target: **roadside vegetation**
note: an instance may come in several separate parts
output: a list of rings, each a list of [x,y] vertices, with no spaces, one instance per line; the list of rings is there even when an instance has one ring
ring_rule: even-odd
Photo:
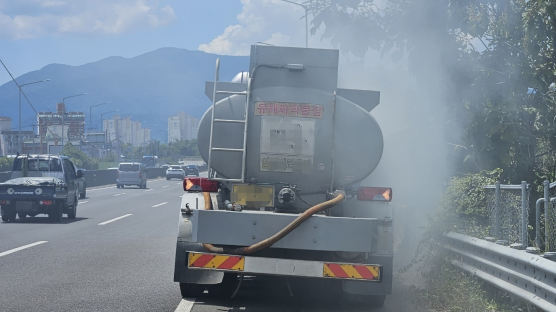
[[[447,156],[451,165],[453,177],[448,179],[440,213],[432,217],[428,234],[422,242],[413,265],[426,264],[426,289],[418,291],[425,306],[434,311],[529,311],[523,307],[506,305],[512,303],[505,297],[471,276],[454,268],[441,252],[440,239],[442,233],[453,230],[480,237],[489,235],[488,205],[486,193],[482,186],[498,181],[515,184],[525,180],[532,185],[542,185],[542,180],[556,181],[556,1],[528,0],[424,1],[420,0],[358,1],[342,0],[331,2],[327,0],[311,1],[314,16],[312,29],[354,56],[364,58],[368,51],[379,52],[386,62],[405,62],[423,94],[439,94],[438,118],[424,116],[440,124],[445,137],[444,146],[452,146]],[[540,189],[535,187],[530,194],[531,201],[538,197]],[[415,98],[407,98],[411,105],[423,105]]]
[[[158,156],[158,164],[171,163],[176,163],[185,156],[199,156],[196,140],[183,140],[167,144],[162,143],[155,141],[145,146],[137,147],[127,144],[121,147],[119,156],[117,152],[110,153],[105,157],[101,159],[97,159],[89,156],[70,143],[66,144],[63,150],[63,154],[71,158],[75,165],[79,168],[83,168],[89,170],[105,169],[109,168],[116,167],[120,161],[141,161],[144,155],[154,155]],[[0,166],[4,163],[0,157]],[[6,171],[11,169],[11,161],[9,161],[10,166]],[[120,155],[124,156],[123,159]]]
[[[0,157],[0,172],[8,171],[12,170],[13,159],[11,159],[7,157]]]
[[[430,311],[457,312],[471,311],[476,312],[490,311],[494,312],[533,311],[521,302],[511,300],[510,296],[472,275],[457,268],[450,263],[448,255],[442,247],[442,234],[449,231],[453,231],[481,238],[489,236],[490,231],[487,190],[483,186],[495,183],[502,175],[502,169],[497,169],[490,171],[484,171],[452,178],[447,187],[440,212],[432,218],[428,229],[417,251],[417,255],[412,263],[401,271],[420,266],[425,271],[422,275],[425,287],[419,289],[415,288],[416,295],[422,306]]]

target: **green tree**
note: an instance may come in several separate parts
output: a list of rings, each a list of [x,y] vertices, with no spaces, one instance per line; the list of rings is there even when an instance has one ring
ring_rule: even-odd
[[[6,157],[0,157],[0,172],[3,171],[8,171],[12,170],[13,160],[13,159]]]
[[[456,138],[461,144],[458,172],[477,172],[499,167],[503,169],[503,178],[512,181],[524,180],[537,182],[541,179],[556,180],[556,55],[554,44],[556,37],[556,2],[540,0],[449,0],[445,1],[417,0],[358,1],[348,0],[312,0],[313,32],[324,28],[324,36],[343,49],[362,57],[369,49],[393,56],[405,55],[411,71],[429,92],[435,92],[434,88],[441,88],[449,91],[445,100],[449,114],[446,123],[447,131],[454,123],[462,125],[464,132],[462,138]],[[431,68],[441,68],[443,80],[430,82]]]
[[[69,157],[77,168],[83,168],[89,170],[93,170],[98,169],[98,160],[90,157],[79,149],[79,148],[74,146],[70,143],[67,143],[63,149],[62,154]]]

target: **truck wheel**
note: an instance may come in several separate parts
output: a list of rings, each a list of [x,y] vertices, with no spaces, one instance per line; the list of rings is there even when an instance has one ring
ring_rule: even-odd
[[[86,189],[84,189],[83,192],[80,193],[79,198],[82,199],[86,198]]]
[[[180,290],[182,297],[186,298],[191,297],[195,298],[200,296],[204,291],[204,287],[201,287],[203,286],[198,284],[184,283],[179,283],[180,287]]]
[[[21,222],[25,221],[27,214],[23,212],[18,212],[17,215],[20,221]]]
[[[60,222],[63,214],[62,204],[61,203],[57,203],[52,207],[50,212],[48,214],[49,220],[54,223],[55,222]]]
[[[1,211],[2,217],[2,221],[7,222],[11,222],[15,221],[16,217],[16,211],[10,207],[2,207]]]
[[[385,300],[386,296],[384,295],[378,295],[374,296],[369,296],[369,301],[371,309],[372,308],[378,308],[383,307]]]
[[[225,273],[222,282],[218,284],[208,286],[208,291],[210,296],[217,297],[223,299],[230,299],[237,286],[239,281],[237,277],[237,274],[233,273]]]
[[[67,214],[68,219],[70,219],[72,220],[76,218],[77,202],[78,204],[77,198],[75,198],[74,204],[71,206]]]

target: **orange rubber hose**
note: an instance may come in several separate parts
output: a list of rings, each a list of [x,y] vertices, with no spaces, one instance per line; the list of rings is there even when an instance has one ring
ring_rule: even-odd
[[[244,255],[253,253],[262,250],[271,246],[284,237],[296,228],[314,214],[323,210],[342,201],[345,197],[344,193],[338,192],[334,198],[313,206],[302,213],[288,225],[270,237],[261,241],[246,247],[237,248],[230,251],[226,251],[235,254],[240,254]],[[221,253],[225,252],[223,248],[215,246],[211,244],[202,244],[206,249],[212,252]],[[205,192],[203,194],[205,198],[205,210],[211,210],[212,206],[209,193]]]

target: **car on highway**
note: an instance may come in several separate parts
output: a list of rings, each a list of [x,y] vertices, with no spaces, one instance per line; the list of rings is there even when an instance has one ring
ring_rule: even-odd
[[[136,185],[140,188],[145,189],[147,186],[147,176],[146,171],[144,167],[141,163],[137,162],[123,162],[119,164],[118,170],[118,174],[117,178],[116,183],[117,188],[123,188],[127,185]]]
[[[173,178],[182,179],[186,176],[185,172],[180,166],[176,165],[171,165],[166,171],[166,179],[169,180]]]
[[[190,176],[188,175],[195,176],[199,176],[199,170],[197,166],[195,165],[184,165],[186,166],[182,166],[182,167],[184,171],[186,176]]]
[[[87,185],[85,177],[85,169],[79,168],[81,169],[77,169],[78,171],[81,170],[82,172],[81,176],[78,178],[76,180],[78,187],[79,197],[80,199],[84,199],[86,196],[86,189]]]
[[[0,184],[0,211],[3,222],[12,222],[16,220],[16,215],[22,221],[28,216],[35,216],[39,214],[47,214],[51,222],[59,222],[65,213],[69,219],[75,219],[77,210],[79,190],[77,180],[83,177],[83,172],[76,169],[71,160],[65,156],[45,154],[39,155],[20,155],[14,159],[11,179]]]

